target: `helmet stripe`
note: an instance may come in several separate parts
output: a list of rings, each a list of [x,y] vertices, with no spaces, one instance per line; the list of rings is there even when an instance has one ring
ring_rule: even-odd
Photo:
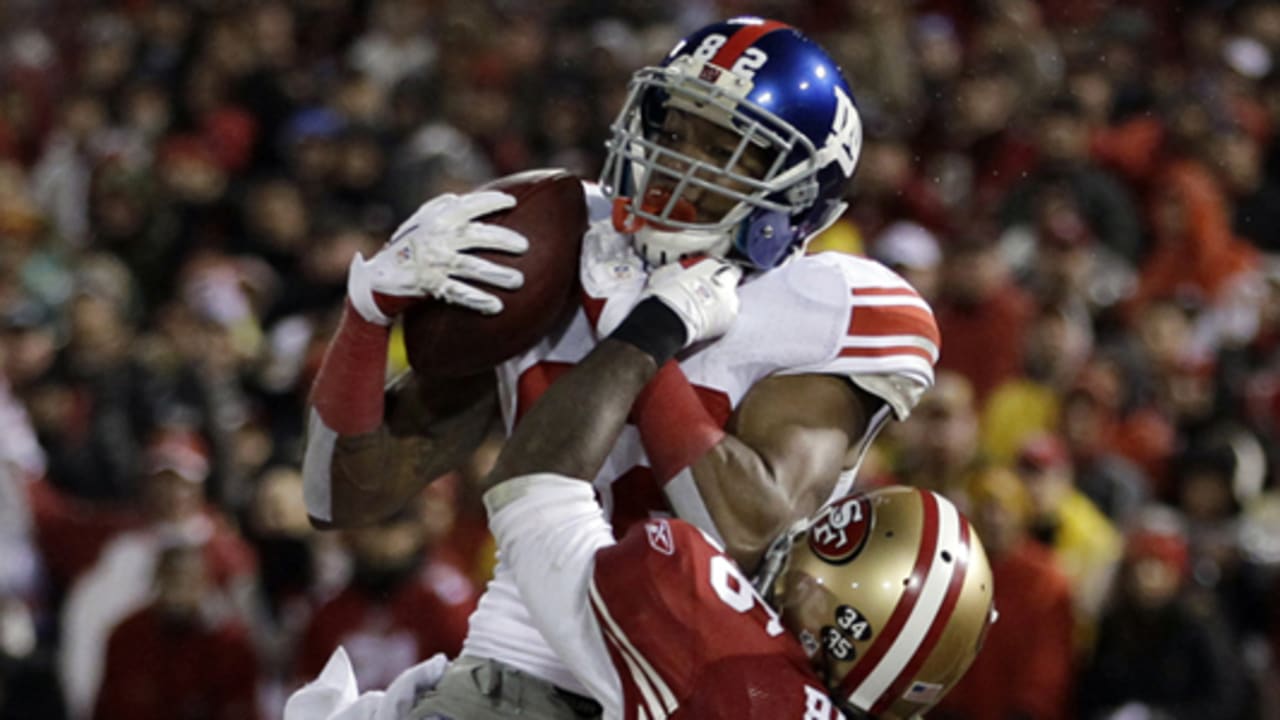
[[[864,682],[855,689],[850,699],[856,706],[869,709],[877,705],[910,661],[930,630],[944,602],[954,574],[955,562],[939,562],[939,547],[943,544],[953,547],[958,538],[962,522],[958,512],[953,505],[929,491],[918,490],[925,512],[927,543],[922,542],[921,548],[929,547],[928,555],[921,552],[913,576],[913,584],[919,584],[919,590],[912,599],[910,611],[899,630],[889,635],[890,644]]]
[[[938,538],[938,505],[931,493],[917,489],[916,494],[921,500],[923,516],[921,541],[910,579],[885,626],[878,634],[862,660],[850,672],[840,684],[840,690],[846,697],[864,693],[864,685],[875,669],[879,667],[898,637],[919,600],[933,556],[936,551]],[[868,708],[880,693],[876,693],[859,707]]]
[[[890,687],[889,691],[883,694],[871,711],[873,715],[880,715],[898,698],[902,697],[918,671],[932,653],[948,624],[960,598],[968,570],[970,557],[970,526],[962,518],[959,524],[959,550],[953,560],[955,567],[948,585],[945,598],[923,641],[919,645],[913,657]]]
[[[792,27],[784,23],[772,20],[763,20],[762,22],[744,25],[736,32],[730,38],[711,59],[711,64],[726,69],[730,69],[741,55],[752,45],[763,36],[776,30],[785,29]]]

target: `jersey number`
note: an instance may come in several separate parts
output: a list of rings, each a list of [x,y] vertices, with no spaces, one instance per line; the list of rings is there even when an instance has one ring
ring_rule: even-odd
[[[731,560],[722,555],[716,555],[711,557],[710,580],[712,587],[720,599],[738,613],[748,613],[755,605],[761,607],[769,617],[769,621],[766,625],[766,630],[771,637],[780,635],[784,630],[775,611],[757,595],[751,585]]]
[[[825,692],[811,686],[806,685],[804,689],[806,705],[803,720],[830,720],[834,718],[842,718],[843,716],[836,713],[833,702]]]

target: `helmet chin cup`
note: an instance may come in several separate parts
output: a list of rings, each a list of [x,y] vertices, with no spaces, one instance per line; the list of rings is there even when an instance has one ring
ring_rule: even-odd
[[[709,231],[691,230],[664,230],[646,225],[633,233],[633,245],[649,266],[654,267],[678,261],[692,255],[705,255],[718,258],[724,258],[730,250],[732,237],[728,232],[716,230]]]

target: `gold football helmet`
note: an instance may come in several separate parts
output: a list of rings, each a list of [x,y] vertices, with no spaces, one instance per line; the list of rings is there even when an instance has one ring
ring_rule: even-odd
[[[819,672],[824,673],[831,696],[849,714],[885,719],[912,718],[936,704],[960,679],[978,653],[990,623],[994,620],[992,573],[983,546],[967,520],[947,499],[930,491],[904,485],[850,495],[828,504],[794,541],[771,589],[785,625],[796,634]]]

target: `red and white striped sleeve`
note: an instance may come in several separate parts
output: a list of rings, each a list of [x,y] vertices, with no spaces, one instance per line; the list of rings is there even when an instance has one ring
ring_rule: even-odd
[[[840,253],[824,253],[804,258],[797,271],[803,273],[806,286],[822,289],[825,297],[820,310],[828,319],[819,326],[826,337],[820,344],[824,355],[788,369],[789,373],[821,373],[845,376],[861,387],[884,399],[899,419],[907,417],[922,393],[932,386],[941,343],[939,331],[930,306],[903,278],[879,263],[867,259]]]
[[[843,366],[850,375],[873,373],[909,375],[926,387],[932,386],[935,365],[940,351],[940,335],[931,309],[915,290],[903,281],[899,285],[883,284],[850,288],[850,323],[834,363]]]

